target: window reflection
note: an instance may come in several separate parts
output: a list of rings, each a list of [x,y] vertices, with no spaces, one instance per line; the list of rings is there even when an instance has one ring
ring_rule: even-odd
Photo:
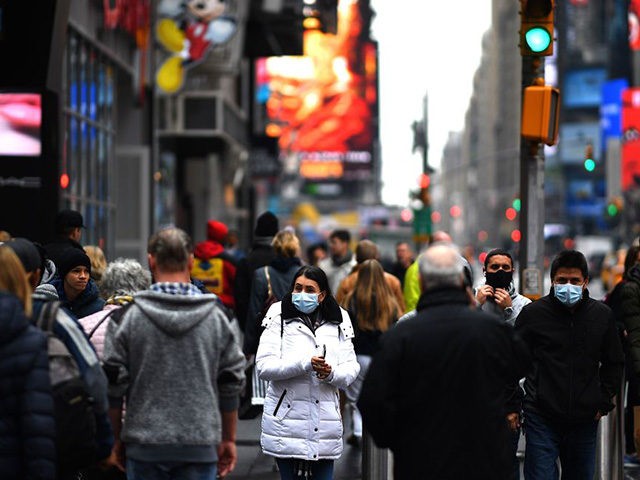
[[[115,70],[112,62],[71,28],[68,38],[66,57],[65,116],[65,145],[61,171],[69,175],[70,185],[62,191],[65,207],[77,209],[83,214],[86,227],[83,238],[83,244],[96,244],[108,249],[106,243],[109,221],[115,208],[111,201],[108,167],[112,158],[115,133],[114,111],[113,106],[115,83]]]

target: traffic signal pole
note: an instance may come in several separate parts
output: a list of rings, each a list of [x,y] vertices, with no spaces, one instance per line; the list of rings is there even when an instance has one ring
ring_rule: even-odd
[[[543,294],[544,256],[544,154],[542,143],[553,145],[557,140],[559,103],[559,91],[552,87],[544,85],[544,57],[553,54],[554,17],[555,0],[520,0],[520,51],[522,58],[522,111],[520,157],[520,185],[521,205],[520,224],[521,238],[518,258],[520,277],[519,287],[520,293],[532,299],[540,298]]]
[[[542,145],[534,140],[528,140],[521,136],[520,155],[520,183],[521,201],[520,224],[521,238],[519,254],[520,294],[532,299],[540,298],[543,294],[544,252],[544,152]],[[537,77],[544,77],[544,59],[539,57],[522,56],[522,90],[531,85]]]

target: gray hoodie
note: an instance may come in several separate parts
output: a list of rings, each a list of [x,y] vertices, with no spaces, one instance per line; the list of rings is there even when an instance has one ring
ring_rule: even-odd
[[[217,460],[217,446],[221,438],[221,411],[232,411],[238,408],[238,396],[244,385],[244,356],[230,326],[229,319],[217,303],[215,295],[192,296],[145,291],[134,295],[134,301],[119,321],[109,322],[105,343],[104,362],[110,379],[109,396],[117,400],[126,394],[127,410],[121,438],[126,444],[128,456],[139,461],[162,461],[211,462]]]
[[[487,300],[481,307],[483,311],[497,315],[507,323],[513,326],[517,317],[524,306],[532,302],[530,299],[521,295],[516,290],[512,282],[509,287],[509,294],[511,298],[512,305],[510,310],[503,310],[491,300]]]

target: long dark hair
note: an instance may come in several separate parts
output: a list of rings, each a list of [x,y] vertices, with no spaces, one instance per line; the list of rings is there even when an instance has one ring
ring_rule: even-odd
[[[340,323],[341,319],[340,308],[331,291],[327,277],[324,271],[318,267],[310,265],[304,265],[295,274],[290,289],[292,293],[297,279],[302,276],[314,281],[318,284],[320,291],[326,292],[325,297],[318,307],[318,310],[324,319],[333,323]]]
[[[321,292],[324,291],[326,292],[326,297],[332,296],[332,293],[329,284],[327,276],[323,270],[316,266],[308,265],[304,265],[296,272],[294,276],[291,284],[290,291],[293,291],[296,281],[299,277],[304,276],[309,279],[315,281],[318,285]]]

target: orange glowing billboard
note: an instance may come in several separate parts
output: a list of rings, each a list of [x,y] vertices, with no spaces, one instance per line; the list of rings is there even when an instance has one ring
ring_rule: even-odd
[[[338,9],[338,27],[336,35],[323,33],[319,30],[307,30],[304,37],[304,56],[273,57],[258,59],[256,63],[256,102],[262,114],[258,129],[261,133],[278,139],[281,157],[296,160],[301,177],[312,179],[365,180],[371,176],[374,140],[377,136],[377,45],[368,39],[368,32],[364,32],[357,1],[340,1]]]

